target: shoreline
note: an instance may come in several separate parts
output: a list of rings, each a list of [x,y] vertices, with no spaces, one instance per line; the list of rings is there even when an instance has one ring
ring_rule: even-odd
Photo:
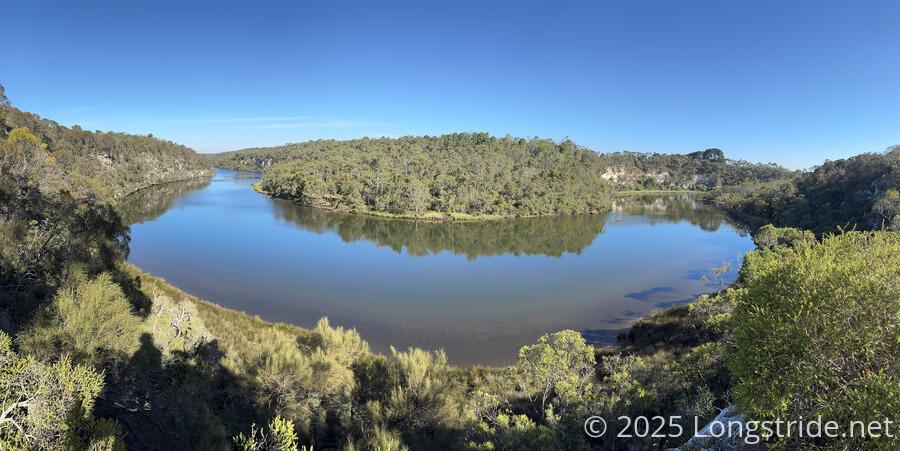
[[[158,181],[136,189],[122,194],[121,197],[116,199],[117,204],[120,201],[125,199],[132,195],[140,192],[157,186],[175,183],[207,179],[212,179],[215,175],[215,167],[210,175],[195,177],[181,178],[173,180]]]
[[[244,311],[223,306],[214,301],[202,299],[185,291],[161,277],[149,273],[132,263],[124,261],[120,267],[121,271],[133,279],[141,279],[142,287],[146,283],[147,287],[157,286],[162,292],[178,302],[186,301],[191,302],[200,310],[206,313],[201,316],[211,316],[230,317],[235,323],[241,323],[243,330],[252,325],[256,328],[273,328],[300,335],[314,334],[315,330],[287,322],[266,320],[257,314],[251,314]],[[703,296],[713,298],[736,286],[737,279],[719,290],[695,297],[691,301],[654,311],[636,319],[628,326],[617,331],[617,335],[610,343],[604,344],[593,342],[584,330],[573,330],[582,336],[594,349],[595,353],[604,354],[611,352],[622,352],[636,347],[643,348],[638,343],[656,336],[655,332],[659,325],[654,323],[677,321],[679,314],[690,310],[690,306]],[[447,363],[450,368],[462,371],[489,370],[503,370],[515,366],[515,363],[504,365],[477,363],[466,365]],[[386,357],[391,356],[369,349],[370,354]],[[335,324],[349,329],[358,330],[353,325]],[[366,336],[361,336],[362,340],[367,340]],[[430,352],[435,349],[423,349]]]
[[[472,216],[461,213],[450,213],[451,217],[441,216],[437,216],[434,214],[446,215],[445,213],[431,212],[432,216],[424,216],[420,217],[382,212],[365,211],[359,212],[349,211],[329,206],[315,205],[307,204],[290,198],[277,196],[268,193],[262,190],[259,186],[259,182],[254,182],[251,186],[254,191],[271,199],[279,199],[303,206],[352,215],[367,216],[378,218],[400,220],[418,222],[473,222],[496,221],[508,221],[520,219],[529,219],[563,217],[601,214],[610,212],[611,208],[591,213],[573,214],[543,215],[525,215],[513,216],[491,215]],[[452,215],[467,215],[453,217]]]

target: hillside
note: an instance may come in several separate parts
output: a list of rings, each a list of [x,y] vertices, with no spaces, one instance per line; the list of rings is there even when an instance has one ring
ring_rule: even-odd
[[[270,195],[294,200],[303,204],[353,212],[436,219],[465,219],[598,213],[608,208],[610,191],[601,175],[605,169],[596,153],[580,147],[569,141],[558,143],[548,140],[489,136],[485,133],[462,133],[436,137],[368,138],[346,141],[321,140],[265,149],[250,149],[218,155],[215,160],[216,167],[243,170],[266,170],[258,189]]]
[[[61,182],[92,185],[101,193],[114,200],[118,200],[131,193],[155,184],[212,176],[213,169],[209,161],[187,147],[148,136],[142,136],[112,132],[88,131],[76,126],[69,128],[35,114],[22,111],[6,103],[5,112],[0,118],[0,139],[6,140],[15,129],[25,129],[40,142],[42,160],[52,161],[55,169],[48,176]]]
[[[772,163],[766,164],[727,159],[721,150],[713,148],[688,154],[670,154],[621,152],[600,154],[600,159],[606,167],[603,177],[619,190],[706,190],[721,186],[730,186],[749,181],[767,181],[791,176],[791,171]]]
[[[707,201],[756,228],[769,223],[782,227],[795,227],[821,233],[835,231],[839,228],[865,230],[877,230],[883,227],[890,230],[900,230],[900,147],[894,147],[883,153],[866,153],[849,158],[826,162],[812,171],[796,173],[789,177],[764,181],[751,181],[713,191],[707,195]]]

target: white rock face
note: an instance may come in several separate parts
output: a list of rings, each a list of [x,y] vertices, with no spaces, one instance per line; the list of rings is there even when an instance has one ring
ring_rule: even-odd
[[[746,421],[734,405],[730,405],[719,413],[715,418],[692,437],[681,449],[686,450],[708,450],[712,451],[727,450],[738,450],[745,451],[766,449],[762,444],[747,444],[744,438],[745,433],[738,432],[748,430]]]

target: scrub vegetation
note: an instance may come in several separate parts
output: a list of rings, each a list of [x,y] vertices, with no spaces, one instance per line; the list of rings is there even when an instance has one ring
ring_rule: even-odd
[[[30,131],[3,123],[0,134],[0,443],[5,448],[44,449],[384,449],[658,449],[682,445],[689,434],[674,438],[641,437],[634,425],[615,420],[621,416],[682,416],[682,428],[691,432],[694,416],[703,424],[734,401],[747,418],[762,419],[798,415],[846,421],[900,417],[897,365],[900,309],[900,231],[854,231],[817,238],[809,230],[765,227],[754,235],[759,248],[747,254],[736,282],[720,292],[642,319],[614,345],[595,349],[576,331],[552,332],[521,348],[516,365],[503,368],[460,368],[449,365],[443,351],[395,349],[388,355],[374,354],[359,333],[321,319],[313,330],[272,323],[195,298],[123,261],[128,252],[128,230],[111,202],[129,183],[109,178],[118,172],[98,172],[93,182],[82,183],[77,171],[53,161],[52,146]],[[897,437],[769,440],[777,448],[858,449],[898,449]],[[590,439],[583,434],[584,419],[593,414],[607,418],[610,431],[627,430],[633,437]],[[572,147],[540,144],[563,155],[575,155]],[[0,120],[6,121],[10,110],[5,104]]]

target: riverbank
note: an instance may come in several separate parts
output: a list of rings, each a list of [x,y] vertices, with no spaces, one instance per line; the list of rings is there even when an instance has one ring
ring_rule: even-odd
[[[599,359],[612,354],[625,353],[637,355],[651,355],[661,351],[677,356],[683,355],[709,338],[708,334],[700,332],[708,309],[717,310],[720,315],[727,306],[717,306],[719,296],[735,288],[733,284],[719,292],[701,296],[688,303],[670,307],[650,314],[640,319],[619,334],[614,344],[596,346],[595,352]],[[229,335],[242,335],[246,337],[233,337],[227,340],[230,346],[241,348],[253,340],[270,329],[296,335],[306,341],[315,335],[315,331],[288,323],[266,321],[255,315],[221,306],[214,302],[198,298],[130,263],[122,263],[119,270],[134,282],[142,294],[151,300],[164,294],[177,302],[190,302],[197,310],[205,326],[217,339]],[[477,365],[453,366],[459,371],[501,370],[515,365]],[[372,352],[372,356],[380,354]],[[221,348],[227,352],[228,348]]]
[[[183,178],[176,178],[169,180],[161,180],[141,186],[131,191],[121,194],[118,199],[120,201],[124,201],[130,196],[134,195],[153,188],[173,183],[186,182],[190,182],[206,180],[211,180],[215,175],[215,167],[209,171],[204,170],[198,175],[192,174]]]
[[[555,340],[574,340],[571,348],[541,351],[561,353],[554,359],[567,364],[555,369],[568,376],[583,375],[575,389],[585,391],[585,398],[612,390],[620,394],[609,408],[631,417],[651,411],[666,415],[683,416],[686,410],[704,424],[728,405],[729,380],[725,366],[721,316],[730,314],[729,291],[696,299],[695,303],[673,307],[641,319],[613,345],[592,349],[578,344],[578,334],[564,331],[546,336],[537,344],[523,347],[516,365],[455,367],[447,364],[443,352],[411,349],[385,356],[371,351],[358,333],[320,321],[315,330],[271,322],[197,298],[130,264],[122,264],[122,271],[145,298],[152,299],[154,315],[160,308],[174,311],[172,327],[202,340],[190,347],[176,339],[163,343],[155,331],[156,345],[169,350],[176,362],[150,367],[148,380],[172,378],[164,393],[153,397],[152,406],[183,399],[186,392],[194,404],[201,393],[204,405],[216,414],[215,427],[203,429],[205,439],[223,440],[249,424],[279,414],[294,421],[303,432],[299,442],[307,444],[339,443],[360,435],[352,430],[313,427],[317,417],[335,413],[317,397],[333,401],[353,392],[353,409],[365,412],[363,404],[383,416],[381,404],[371,400],[384,399],[386,413],[395,411],[398,401],[423,405],[395,420],[391,430],[402,430],[404,442],[427,446],[441,443],[518,443],[502,429],[503,422],[521,423],[527,434],[542,433],[550,443],[582,443],[578,427],[596,408],[577,397],[572,400],[553,395],[554,412],[559,408],[566,428],[554,434],[534,396],[544,360],[529,362],[530,355]],[[161,444],[146,423],[123,414],[118,416],[132,434],[152,444]],[[411,424],[424,418],[442,434],[415,435]],[[132,360],[156,355],[152,340]],[[222,405],[208,393],[226,392],[232,400]],[[247,411],[258,403],[276,402],[253,416]],[[423,385],[416,388],[406,385],[410,374],[417,374]],[[391,399],[390,393],[415,393],[409,401]],[[665,439],[665,446],[679,446],[688,436]],[[612,430],[627,428],[609,416]],[[314,393],[326,384],[333,388],[323,396]],[[311,415],[303,413],[307,402],[315,402]],[[404,376],[397,381],[392,377],[396,372]]]
[[[326,205],[313,205],[300,202],[290,198],[275,196],[263,190],[260,186],[261,182],[255,182],[250,186],[258,193],[273,199],[280,199],[292,202],[296,204],[331,211],[349,214],[377,217],[392,219],[414,221],[455,222],[498,221],[535,218],[548,217],[554,217],[577,216],[575,215],[518,215],[514,216],[496,215],[474,215],[463,213],[447,213],[431,211],[426,211],[424,215],[418,216],[412,215],[408,213],[399,214],[367,210],[365,211],[353,211],[341,209]],[[586,214],[601,214],[609,211],[609,209],[593,212]]]
[[[645,194],[702,194],[708,191],[692,190],[622,190],[614,192],[617,195],[622,195]]]

